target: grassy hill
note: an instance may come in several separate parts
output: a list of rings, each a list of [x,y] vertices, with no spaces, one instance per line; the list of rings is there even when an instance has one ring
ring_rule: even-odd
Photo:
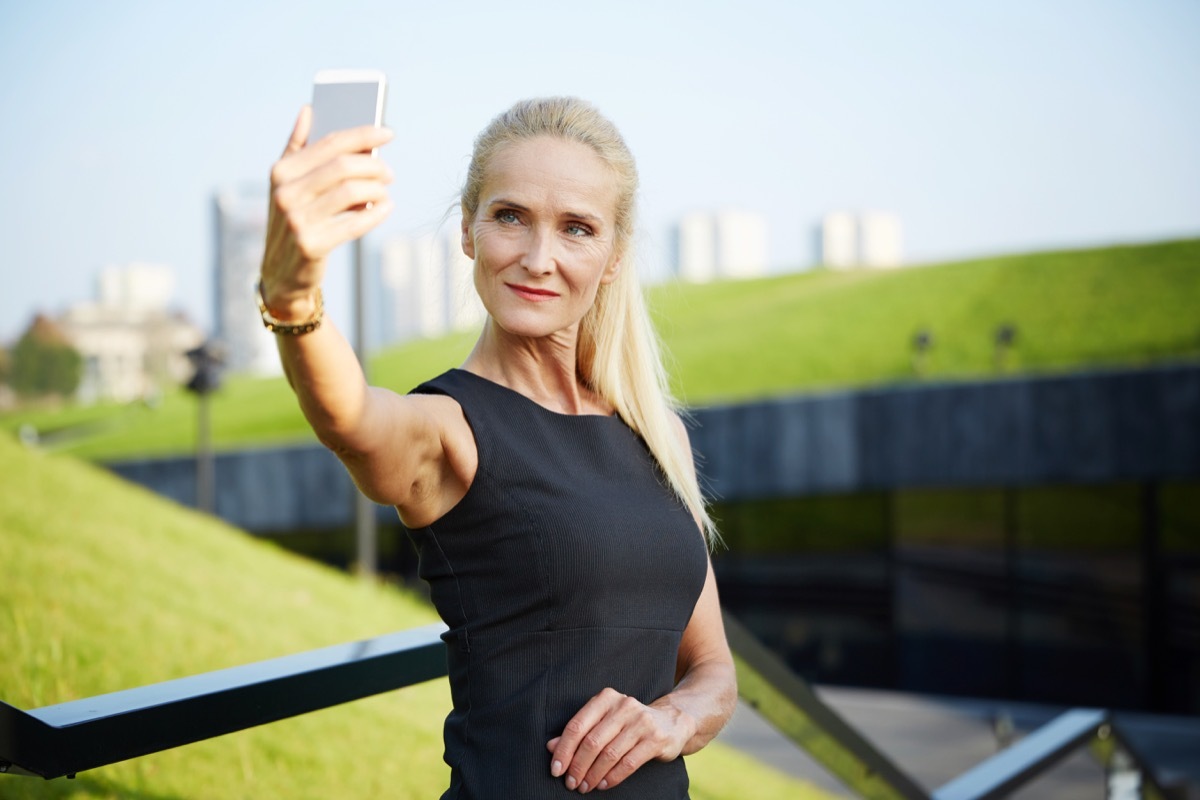
[[[960,379],[995,375],[994,333],[999,324],[1015,325],[1017,333],[1009,370],[1023,372],[1048,372],[1088,367],[1140,365],[1162,360],[1200,357],[1200,239],[1159,244],[1011,256],[898,270],[815,272],[756,281],[664,289],[659,299],[659,326],[676,360],[679,393],[695,404],[819,388],[914,381],[911,343],[917,330],[927,330],[934,337],[923,378]]]
[[[69,458],[30,451],[0,433],[0,543],[5,551],[0,593],[0,700],[28,709],[422,625],[437,619],[427,604],[398,589],[358,581],[295,556],[124,483],[101,470]],[[450,702],[445,679],[81,774],[76,781],[52,781],[0,775],[0,798],[133,798],[165,800],[188,798],[431,798],[444,788],[448,773],[441,761],[441,724]],[[756,786],[756,798],[827,797],[730,749],[714,745],[689,760],[697,799],[741,798],[747,781]]]
[[[657,287],[650,299],[671,359],[676,392],[692,406],[797,391],[924,380],[960,379],[996,375],[993,332],[1003,323],[1016,327],[1016,340],[1005,369],[1010,372],[1049,372],[1085,368],[1140,365],[1165,360],[1200,358],[1200,239],[1155,244],[1010,256],[905,269],[843,272],[819,271],[746,281]],[[131,454],[186,452],[193,448],[195,400],[182,392],[173,392],[155,409],[139,406],[36,410],[0,416],[0,427],[14,430],[26,423],[43,432],[51,446],[87,457],[108,458]],[[312,438],[283,380],[232,378],[214,400],[213,421],[217,445],[228,448]],[[373,382],[404,391],[464,359],[474,335],[460,335],[393,348],[374,359]],[[914,371],[911,342],[918,330],[929,331],[934,341],[920,377]]]

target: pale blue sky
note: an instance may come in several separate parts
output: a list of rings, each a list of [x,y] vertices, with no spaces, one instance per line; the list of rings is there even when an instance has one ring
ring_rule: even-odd
[[[211,323],[211,192],[222,185],[263,182],[318,69],[336,66],[381,67],[392,79],[387,115],[398,136],[383,152],[396,173],[396,211],[377,236],[430,228],[453,200],[474,134],[513,99],[540,94],[575,94],[593,101],[622,128],[641,166],[645,272],[661,273],[670,221],[691,210],[734,206],[762,212],[771,227],[771,261],[780,270],[810,263],[812,227],[824,212],[840,208],[892,210],[901,216],[909,259],[930,261],[1001,252],[1200,235],[1200,3],[1192,1],[838,2],[423,2],[88,2],[0,0],[0,238],[6,247],[0,307],[0,342],[15,338],[35,309],[54,311],[91,295],[96,273],[104,264],[143,261],[169,264],[177,273],[176,303],[205,328]],[[345,302],[336,274],[330,287],[335,313]]]

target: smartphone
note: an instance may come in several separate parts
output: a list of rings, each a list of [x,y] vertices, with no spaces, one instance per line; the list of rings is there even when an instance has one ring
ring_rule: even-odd
[[[382,126],[386,96],[386,78],[383,72],[378,70],[332,69],[319,71],[314,78],[312,105],[312,125],[308,138],[308,143],[314,143],[324,136],[334,131],[366,125]]]

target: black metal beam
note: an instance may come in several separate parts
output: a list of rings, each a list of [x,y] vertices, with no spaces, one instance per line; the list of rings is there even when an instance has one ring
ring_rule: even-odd
[[[1108,711],[1092,709],[1073,709],[1060,715],[1023,738],[1018,742],[1001,751],[934,791],[932,795],[933,800],[981,800],[1002,797],[1036,777],[1087,741],[1095,738],[1108,723]]]
[[[446,626],[438,624],[114,693],[25,711],[0,703],[0,771],[55,778],[352,701],[446,675],[445,647],[439,636]]]
[[[859,797],[904,800],[928,800],[928,794],[913,780],[816,695],[801,678],[762,644],[729,613],[724,612],[726,634],[733,654],[738,675],[739,695],[760,715],[837,777]]]
[[[352,701],[447,675],[445,648],[440,636],[447,628],[438,624],[152,685],[26,711],[0,703],[0,773],[56,778]],[[823,701],[775,655],[769,651],[733,617],[725,613],[725,627],[738,670],[739,696],[862,797],[929,800],[930,796]],[[1035,777],[1084,742],[1121,747],[1143,773],[1148,798],[1165,796],[1139,756],[1112,726],[1105,711],[1079,709],[1067,712],[936,791],[932,800],[980,800],[1002,796]],[[1099,747],[1100,758],[1107,763],[1112,747]]]

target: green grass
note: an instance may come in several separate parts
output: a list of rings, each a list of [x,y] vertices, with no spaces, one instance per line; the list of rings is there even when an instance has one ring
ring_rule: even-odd
[[[1018,329],[1009,369],[1021,372],[1049,372],[1088,367],[1135,366],[1166,360],[1200,357],[1200,239],[1159,244],[1012,256],[899,270],[834,272],[824,271],[747,282],[666,288],[658,299],[659,324],[677,364],[677,391],[696,405],[800,390],[914,381],[911,342],[918,329],[931,331],[935,343],[927,358],[925,379],[961,379],[996,375],[993,340],[996,327],[1007,322]]]
[[[1200,239],[1155,244],[1010,256],[897,270],[840,272],[820,271],[755,280],[692,286],[674,284],[655,289],[650,299],[670,357],[676,393],[692,406],[793,392],[928,380],[970,379],[997,375],[992,335],[999,324],[1015,324],[1018,335],[1005,372],[1042,373],[1088,368],[1125,367],[1200,357]],[[156,408],[37,409],[0,415],[0,428],[14,430],[26,423],[48,434],[49,446],[92,459],[189,452],[194,446],[196,400],[183,392],[173,392]],[[221,449],[312,439],[283,379],[231,378],[213,400],[214,439]],[[383,352],[373,360],[373,382],[402,392],[464,360],[474,336],[459,334],[444,339],[417,342]],[[917,330],[928,330],[935,339],[919,379],[913,370],[911,342]]]
[[[0,433],[0,545],[4,550],[0,593],[0,699],[19,708],[33,708],[422,625],[436,619],[430,607],[412,595],[392,587],[367,583],[315,564],[155,496],[75,459],[28,450]],[[302,798],[436,797],[448,781],[441,759],[441,724],[450,702],[445,679],[84,773],[75,781],[0,776],[0,798]],[[825,797],[732,750],[714,744],[689,760],[697,800],[735,800],[752,784],[757,798]]]

